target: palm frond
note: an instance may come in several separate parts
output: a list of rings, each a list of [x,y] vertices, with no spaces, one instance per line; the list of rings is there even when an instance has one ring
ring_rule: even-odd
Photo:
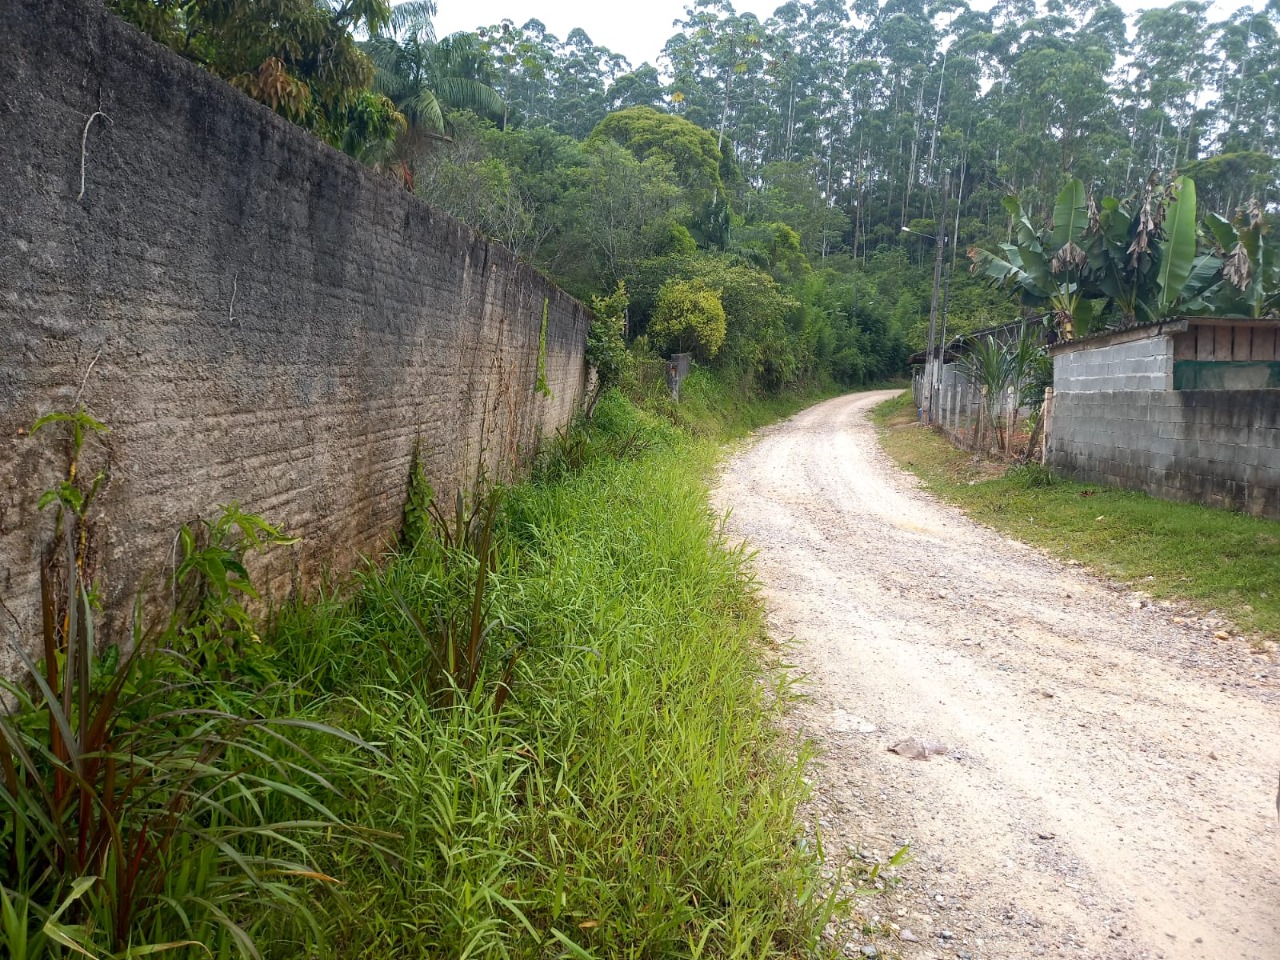
[[[390,27],[394,36],[401,37],[412,35],[423,38],[430,42],[434,42],[436,38],[433,20],[437,13],[437,5],[434,0],[405,0],[391,8]]]
[[[482,82],[462,77],[444,77],[439,81],[435,95],[450,108],[470,110],[480,115],[492,117],[501,117],[504,110],[504,101],[495,90]]]

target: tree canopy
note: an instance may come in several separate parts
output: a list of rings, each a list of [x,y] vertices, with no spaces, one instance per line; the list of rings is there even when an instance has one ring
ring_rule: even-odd
[[[655,63],[633,64],[576,29],[561,39],[537,19],[477,26],[474,32],[436,39],[431,0],[390,5],[380,0],[109,0],[113,7],[159,39],[517,251],[581,297],[603,296],[626,283],[628,337],[651,330],[662,291],[718,290],[725,312],[725,342],[703,358],[775,389],[818,375],[857,383],[894,373],[908,349],[924,345],[939,239],[945,245],[939,309],[949,333],[962,333],[1047,308],[1072,328],[1128,321],[1200,301],[1200,292],[1173,288],[1186,262],[1170,263],[1168,202],[1151,191],[1184,175],[1195,184],[1197,207],[1191,282],[1217,257],[1217,284],[1231,279],[1238,310],[1267,311],[1270,295],[1242,279],[1269,276],[1267,237],[1280,196],[1280,0],[1214,18],[1208,2],[1183,0],[1128,16],[1111,0],[1004,0],[986,9],[966,0],[788,0],[763,19],[720,0],[693,0]],[[970,275],[961,253],[975,246],[995,256]],[[1106,244],[1133,244],[1148,236],[1152,246],[1127,260]],[[1024,292],[1017,303],[983,281],[996,277]],[[1090,233],[1078,233],[1080,189]]]

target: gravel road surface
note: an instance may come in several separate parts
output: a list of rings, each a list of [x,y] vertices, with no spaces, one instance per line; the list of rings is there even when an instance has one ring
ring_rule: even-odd
[[[1059,957],[1280,960],[1280,844],[1276,800],[1280,752],[1280,666],[1239,639],[1216,640],[1213,622],[1091,575],[984,528],[922,491],[881,452],[866,413],[892,392],[853,395],[826,402],[766,431],[727,465],[716,493],[717,507],[731,509],[730,530],[753,545],[774,636],[796,638],[786,658],[807,675],[806,697],[793,712],[793,723],[823,751],[809,813],[834,860],[846,849],[881,862],[907,841],[912,855],[894,886],[862,904],[868,928],[836,931],[848,955],[956,958]],[[911,737],[942,752],[922,760],[902,757],[887,748]]]

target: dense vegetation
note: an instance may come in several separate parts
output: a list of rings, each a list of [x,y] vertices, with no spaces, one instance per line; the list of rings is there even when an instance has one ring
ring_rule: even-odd
[[[1186,0],[1127,19],[1109,0],[1034,5],[1010,0],[980,12],[961,0],[936,7],[914,0],[847,5],[829,0],[785,3],[763,22],[721,0],[700,0],[689,8],[655,66],[632,64],[575,29],[562,41],[534,19],[519,27],[511,21],[440,39],[434,36],[432,0],[370,0],[338,7],[306,0],[230,5],[202,0],[112,0],[112,6],[150,33],[515,250],[583,299],[626,289],[625,333],[661,349],[688,349],[733,377],[772,389],[830,378],[849,386],[893,374],[926,337],[937,235],[949,244],[941,300],[950,331],[963,332],[1015,318],[1017,306],[963,269],[962,248],[1008,240],[1016,227],[1001,202],[1016,191],[1028,218],[1047,218],[1064,179],[1073,175],[1099,196],[1135,196],[1177,170],[1195,179],[1203,207],[1226,214],[1254,199],[1259,211],[1280,199],[1280,7],[1242,8],[1221,21],[1210,22],[1207,4]]]
[[[0,716],[0,952],[13,960],[164,955],[183,957],[772,957],[825,956],[819,937],[838,904],[815,845],[797,820],[806,756],[777,726],[790,680],[770,664],[762,614],[743,560],[707,507],[705,479],[716,448],[609,391],[591,420],[548,445],[527,484],[441,505],[415,472],[398,549],[329,594],[278,610],[265,627],[246,612],[245,554],[287,538],[234,506],[208,523],[182,529],[163,606],[139,611],[132,655],[97,647],[93,560],[105,428],[82,411],[45,418],[32,442],[69,439],[73,467],[45,499],[58,534],[45,566],[44,657],[34,686],[6,685],[21,708]],[[718,436],[748,426],[767,411],[732,399],[703,371],[689,378],[689,426]]]
[[[1001,203],[1016,192],[1028,219],[1046,220],[1064,180],[1074,175],[1096,196],[1132,197],[1180,172],[1195,180],[1202,208],[1231,217],[1253,199],[1264,212],[1280,200],[1280,6],[1244,7],[1215,22],[1206,3],[1184,0],[1128,18],[1109,0],[1004,1],[983,12],[960,0],[932,6],[916,0],[844,4],[830,0],[785,3],[763,21],[720,0],[692,4],[654,65],[633,66],[577,29],[559,39],[537,21],[500,23],[438,40],[431,30],[432,0],[335,4],[285,0],[255,4],[200,0],[111,0],[112,6],[159,38],[509,246],[583,298],[628,289],[627,336],[649,336],[655,348],[694,347],[704,361],[770,388],[826,377],[853,385],[899,370],[907,349],[922,346],[930,307],[936,235],[947,239],[942,299],[950,330],[961,332],[1014,318],[1016,305],[964,271],[963,249],[1010,239],[1016,225]],[[718,349],[689,324],[669,322],[677,301],[701,318],[718,293],[724,308],[725,338]]]

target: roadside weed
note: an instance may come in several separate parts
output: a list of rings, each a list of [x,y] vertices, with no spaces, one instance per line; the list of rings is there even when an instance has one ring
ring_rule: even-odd
[[[762,618],[739,550],[726,548],[719,520],[708,510],[701,478],[715,455],[711,446],[681,441],[605,396],[592,426],[622,437],[637,429],[653,431],[642,455],[595,457],[505,492],[492,532],[493,570],[486,589],[488,620],[519,625],[525,647],[511,669],[497,646],[481,661],[481,680],[448,703],[406,678],[425,661],[420,627],[398,611],[397,593],[414,609],[464,602],[471,585],[451,578],[440,540],[427,538],[363,574],[355,596],[294,609],[282,617],[275,638],[282,658],[317,689],[339,690],[321,710],[378,747],[389,761],[368,772],[357,754],[331,760],[356,784],[341,818],[379,831],[373,841],[342,839],[323,862],[344,882],[343,895],[323,901],[324,926],[345,957],[498,956],[770,957],[808,955],[838,902],[826,893],[815,852],[797,845],[796,806],[804,795],[803,763],[777,724],[790,683],[766,670],[761,658]],[[506,674],[511,694],[499,711],[489,692]],[[609,434],[584,440],[595,449],[609,449]]]

